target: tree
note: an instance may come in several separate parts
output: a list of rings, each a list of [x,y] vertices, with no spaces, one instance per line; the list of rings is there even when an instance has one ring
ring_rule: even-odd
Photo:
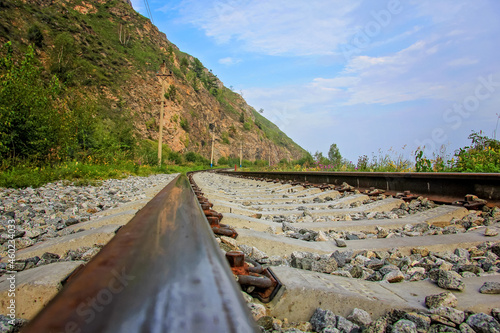
[[[330,162],[327,158],[323,156],[322,152],[318,151],[317,150],[315,154],[314,152],[314,158],[317,163],[324,165],[328,164]]]
[[[336,144],[334,142],[330,147],[328,154],[328,157],[331,162],[335,165],[339,165],[341,163],[342,159],[342,157],[338,148]]]
[[[70,119],[65,119],[67,112],[59,98],[61,94],[61,86],[56,76],[49,81],[44,80],[42,74],[42,66],[35,60],[33,47],[29,46],[25,58],[18,63],[14,62],[11,43],[7,42],[0,51],[6,54],[0,58],[0,157],[5,158],[12,157],[29,158],[35,160],[42,160],[55,151],[59,151],[62,146],[62,141],[66,141],[71,136],[73,131],[69,129]]]

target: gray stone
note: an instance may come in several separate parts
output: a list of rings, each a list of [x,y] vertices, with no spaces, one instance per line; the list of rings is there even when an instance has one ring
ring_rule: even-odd
[[[332,257],[336,260],[339,267],[344,267],[347,262],[348,264],[351,260],[353,256],[353,251],[348,250],[346,251],[341,252],[337,250],[333,253],[332,253],[331,257]]]
[[[324,310],[320,308],[317,308],[309,321],[312,325],[314,330],[317,332],[321,332],[325,327],[330,326],[336,327],[337,325],[337,319],[333,312],[329,310]]]
[[[353,323],[342,316],[338,315],[336,317],[337,322],[336,326],[338,330],[342,333],[349,333],[355,330],[359,329],[359,327]]]
[[[386,318],[384,317],[382,317],[371,323],[367,329],[363,330],[363,333],[385,333],[388,327],[388,322]]]
[[[347,318],[349,320],[355,324],[361,326],[368,326],[372,323],[372,319],[369,313],[361,309],[355,308],[354,308],[352,312]]]
[[[484,232],[484,235],[488,237],[493,237],[498,235],[498,231],[497,230],[493,228],[487,227]]]
[[[499,322],[500,322],[500,308],[493,308],[491,311],[491,315]]]
[[[353,278],[361,278],[363,275],[363,268],[359,265],[354,265],[349,272]]]
[[[461,333],[475,333],[475,332],[468,324],[464,322],[465,323],[460,324],[459,329]]]
[[[439,307],[434,309],[430,312],[432,313],[445,318],[458,325],[462,323],[465,319],[465,313],[462,311],[449,307]]]
[[[393,324],[392,333],[417,333],[417,329],[416,324],[409,320],[405,319],[402,319]]]
[[[454,254],[461,258],[467,260],[467,262],[470,258],[470,255],[468,251],[465,249],[461,248],[457,248],[456,250],[455,248]]]
[[[335,327],[331,325],[330,325],[326,327],[320,332],[323,333],[340,333],[341,331]]]
[[[388,281],[390,283],[395,283],[399,282],[404,281],[405,277],[403,273],[401,271],[397,270],[393,271],[392,271],[386,274],[383,279],[386,281]]]
[[[487,294],[500,294],[500,282],[484,282],[484,283],[480,288],[480,293]]]
[[[450,320],[444,317],[434,314],[431,315],[431,320],[433,324],[441,324],[446,326],[455,328],[457,325]]]
[[[262,316],[264,317],[260,317],[257,321],[257,324],[267,330],[269,330],[273,329],[273,318],[270,316]]]
[[[465,285],[463,281],[462,282],[462,277],[457,273],[453,271],[447,271],[439,270],[437,283],[439,287],[444,288],[442,289],[459,290],[463,290],[465,289]]]
[[[493,317],[483,313],[478,313],[470,316],[466,321],[466,322],[475,332],[480,333],[500,333],[500,325]]]
[[[370,268],[368,269],[378,270],[383,267],[384,264],[382,260],[375,258],[372,259],[365,263],[365,267]]]
[[[427,296],[425,299],[425,305],[430,309],[444,306],[449,307],[456,307],[458,303],[458,299],[450,292],[444,292],[439,294]]]
[[[427,316],[414,312],[410,312],[405,314],[405,319],[407,319],[411,321],[416,324],[416,326],[417,332],[422,333],[426,332],[430,329],[431,319]]]
[[[19,318],[15,318],[13,322],[13,325],[11,324],[12,320],[11,318],[0,314],[0,333],[12,333],[19,332],[19,331],[22,327],[28,323],[28,321],[24,319]]]
[[[439,324],[432,324],[430,328],[429,333],[442,333],[446,332],[455,333],[460,333],[460,331],[456,329],[445,325]]]
[[[384,265],[381,269],[380,267],[379,272],[383,275],[385,275],[393,271],[399,271],[399,268],[397,266],[390,264],[388,265]]]
[[[350,273],[350,272],[342,270],[336,270],[331,273],[332,275],[341,276],[343,277],[352,278],[352,277]]]
[[[334,271],[338,268],[338,264],[334,258],[330,258],[326,259],[325,258],[321,258],[321,259],[317,261],[313,261],[311,265],[311,270],[314,271],[325,273],[330,273]]]
[[[345,241],[345,240],[338,238],[336,240],[335,238],[336,245],[339,247],[346,247],[347,245]]]

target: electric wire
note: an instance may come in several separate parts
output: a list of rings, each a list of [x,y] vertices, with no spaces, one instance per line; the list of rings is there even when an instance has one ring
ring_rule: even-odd
[[[154,25],[154,22],[151,10],[149,5],[148,0],[144,0],[145,6],[149,17],[153,25]]]

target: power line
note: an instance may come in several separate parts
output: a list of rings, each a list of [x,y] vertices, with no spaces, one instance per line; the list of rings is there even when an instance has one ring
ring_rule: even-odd
[[[148,1],[149,0],[144,0],[144,1],[146,8],[147,12],[152,23],[154,26],[154,22],[152,14],[150,8]]]

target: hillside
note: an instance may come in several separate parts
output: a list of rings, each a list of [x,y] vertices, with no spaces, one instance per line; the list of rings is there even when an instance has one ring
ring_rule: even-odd
[[[174,152],[194,152],[210,159],[211,123],[215,132],[215,162],[221,157],[238,156],[242,142],[244,160],[268,159],[270,149],[272,164],[284,159],[300,159],[306,152],[253,108],[238,94],[225,87],[222,82],[195,57],[182,52],[146,18],[135,11],[127,0],[88,0],[22,0],[10,1],[0,0],[0,45],[11,42],[14,58],[19,64],[29,45],[33,45],[35,58],[39,61],[46,83],[55,75],[66,90],[65,110],[75,107],[92,109],[84,122],[69,132],[75,132],[76,141],[87,150],[95,146],[102,150],[106,147],[95,142],[108,135],[119,141],[119,148],[139,146],[150,140],[149,146],[154,147],[153,141],[158,141],[161,86],[156,75],[160,70],[161,64],[165,63],[167,73],[172,72],[165,86],[166,92],[165,122],[163,132],[163,141]],[[94,142],[85,139],[83,132],[84,124],[95,127]],[[56,151],[62,150],[58,144]]]

